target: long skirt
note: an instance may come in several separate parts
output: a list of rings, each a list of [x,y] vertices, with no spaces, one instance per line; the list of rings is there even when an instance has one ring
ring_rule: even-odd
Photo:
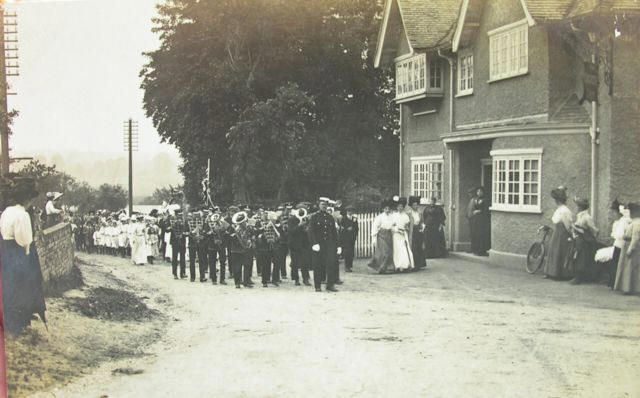
[[[614,290],[620,291],[629,294],[636,294],[640,293],[640,250],[636,249],[630,256],[626,253],[628,249],[628,242],[626,241],[624,246],[621,250],[614,288]]]
[[[405,231],[393,232],[393,259],[394,265],[396,270],[406,270],[414,268],[414,262],[413,255],[411,249],[411,245],[409,241],[408,235]]]
[[[424,234],[420,231],[418,227],[414,227],[413,229],[411,249],[413,254],[414,262],[416,268],[422,268],[426,267],[426,261],[423,248],[424,242]]]
[[[159,256],[159,246],[157,236],[156,239],[152,238],[146,243],[147,247],[147,255],[152,257],[154,258],[158,258]]]
[[[167,232],[164,237],[164,241],[166,245],[165,248],[165,253],[163,253],[165,258],[167,258],[171,259],[172,257],[172,252],[171,237],[171,233]]]
[[[5,240],[0,237],[0,257],[2,281],[2,297],[4,309],[4,329],[13,334],[19,334],[24,328],[30,324],[33,314],[38,314],[42,320],[46,322],[45,315],[46,307],[44,299],[42,273],[39,258],[35,244],[31,244],[30,254],[26,255],[24,248],[20,246],[13,240]]]
[[[425,241],[425,251],[424,253],[426,258],[440,258],[445,257],[446,253],[446,243],[445,239],[444,232],[441,227],[441,224],[426,224],[425,227],[424,237]]]
[[[572,246],[571,236],[562,222],[556,224],[548,247],[548,253],[546,257],[545,267],[544,271],[547,276],[558,279],[570,279],[573,275],[573,271],[571,266]]]
[[[488,216],[482,214],[474,216],[470,219],[471,243],[471,251],[475,254],[484,254],[489,250],[491,245],[490,241],[491,235],[490,224],[490,220]]]
[[[574,277],[579,281],[593,281],[597,278],[599,270],[594,259],[597,248],[595,245],[595,241],[591,241],[590,239],[586,239],[580,233],[575,239],[575,265]]]
[[[393,248],[392,231],[388,230],[380,230],[377,235],[375,252],[372,261],[367,265],[370,267],[380,273],[389,273],[394,271],[393,252]]]
[[[135,237],[132,241],[132,255],[131,253],[133,264],[146,264],[148,255],[147,246],[145,242],[143,237]]]

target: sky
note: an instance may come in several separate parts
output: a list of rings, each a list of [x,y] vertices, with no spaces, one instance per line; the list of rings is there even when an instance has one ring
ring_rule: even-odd
[[[14,123],[10,145],[13,156],[32,155],[41,153],[94,152],[104,155],[124,156],[122,122],[130,117],[139,122],[139,157],[149,157],[163,152],[178,160],[178,153],[172,146],[162,143],[150,120],[145,117],[142,105],[143,92],[140,88],[139,73],[146,60],[142,53],[156,49],[159,44],[158,37],[151,30],[157,0],[15,0],[7,5],[7,11],[16,11],[18,15],[18,29],[20,77],[9,77],[9,84],[18,95],[9,97],[9,107],[21,112]]]

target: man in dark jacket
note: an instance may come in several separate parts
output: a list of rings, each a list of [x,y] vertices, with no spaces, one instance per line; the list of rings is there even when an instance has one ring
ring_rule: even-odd
[[[352,206],[348,206],[341,211],[342,218],[341,223],[341,234],[340,239],[343,252],[343,257],[345,261],[345,272],[352,272],[354,255],[355,253],[355,244],[358,236],[359,228],[357,218],[353,216],[353,212],[354,208]]]
[[[327,291],[337,292],[335,285],[337,281],[337,255],[341,254],[341,249],[339,245],[338,236],[335,219],[327,210],[330,200],[322,196],[319,200],[319,211],[311,216],[309,223],[309,227],[308,234],[311,246],[314,253],[314,284],[317,292],[321,291],[321,283],[326,273],[327,280]]]
[[[295,282],[295,286],[300,286],[299,277],[299,270],[301,271],[304,285],[310,286],[309,262],[310,258],[308,254],[309,248],[309,242],[307,232],[307,224],[304,215],[307,212],[302,209],[296,209],[296,215],[288,218],[287,227],[287,241],[291,257],[291,277]]]
[[[189,232],[182,218],[181,210],[176,210],[175,215],[170,218],[170,228],[169,230],[171,234],[170,241],[172,248],[172,271],[174,279],[178,279],[177,271],[178,263],[178,256],[180,257],[179,261],[180,267],[180,279],[186,278],[186,264],[185,260],[186,244],[186,234]]]

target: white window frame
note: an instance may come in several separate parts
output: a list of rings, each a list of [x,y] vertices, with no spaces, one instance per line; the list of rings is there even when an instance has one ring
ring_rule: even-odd
[[[396,100],[414,97],[422,94],[426,94],[427,84],[427,59],[425,53],[403,56],[396,59],[396,75],[395,79],[396,87]]]
[[[527,213],[541,213],[542,188],[541,181],[543,148],[531,148],[529,149],[518,149],[496,150],[490,152],[493,164],[492,210]],[[537,161],[538,169],[525,169],[526,161]],[[536,204],[524,204],[527,198],[536,198]],[[517,180],[512,181],[511,176],[517,173]],[[535,185],[538,191],[533,193],[531,188]],[[532,173],[537,173],[537,178],[531,179]],[[529,173],[529,178],[525,179],[526,173]],[[512,199],[518,203],[509,203]]]
[[[528,72],[528,30],[529,26],[526,18],[522,20],[493,30],[488,32],[489,39],[490,63],[490,82],[496,81],[512,77],[523,75]]]
[[[464,53],[459,51],[458,56],[457,81],[457,85],[458,91],[457,96],[461,96],[473,94],[473,52],[468,52]]]
[[[442,203],[444,192],[444,159],[442,155],[434,156],[411,157],[411,191],[412,195],[430,199],[434,196],[437,198],[438,203]],[[435,178],[432,178],[436,175],[440,175]]]
[[[427,77],[428,75],[428,92],[435,93],[443,93],[444,80],[443,67],[441,61],[437,57],[433,57],[428,60]],[[431,85],[432,75],[434,65],[436,65],[439,73],[435,78],[440,81],[440,86]]]

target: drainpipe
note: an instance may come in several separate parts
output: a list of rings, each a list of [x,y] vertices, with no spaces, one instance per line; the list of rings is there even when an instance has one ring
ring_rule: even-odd
[[[398,195],[402,196],[403,192],[403,106],[404,105],[400,104],[399,115],[400,115],[399,132],[398,137],[399,135],[399,184]]]
[[[598,142],[598,123],[597,116],[598,108],[597,101],[593,100],[592,104],[590,136],[591,136],[591,185],[590,183],[591,190],[590,194],[591,198],[591,203],[590,207],[591,211],[591,215],[594,220],[594,223],[597,222],[597,214],[598,200],[597,196],[598,188],[597,174],[598,160],[598,154],[597,150]],[[596,64],[596,57],[595,52],[592,55],[592,63]]]
[[[453,202],[453,169],[454,163],[453,159],[454,153],[451,148],[448,148],[448,168],[449,172],[448,185],[448,195],[450,219],[448,223],[449,247],[450,251],[454,249],[454,243],[453,245],[454,237],[453,238],[454,231],[454,212],[456,208]],[[456,68],[456,59],[443,54],[442,50],[438,50],[438,56],[447,60],[450,67],[449,78],[450,82],[449,87],[449,133],[454,132],[454,83]]]

